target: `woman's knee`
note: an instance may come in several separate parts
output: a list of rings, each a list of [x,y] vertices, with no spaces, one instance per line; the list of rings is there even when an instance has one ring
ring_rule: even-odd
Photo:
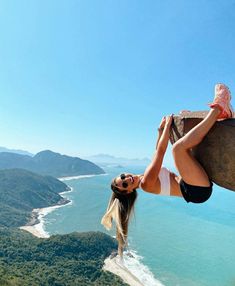
[[[183,144],[183,141],[181,140],[179,140],[173,144],[172,151],[174,157],[178,155],[179,154],[183,154],[181,153],[186,151],[186,150]]]

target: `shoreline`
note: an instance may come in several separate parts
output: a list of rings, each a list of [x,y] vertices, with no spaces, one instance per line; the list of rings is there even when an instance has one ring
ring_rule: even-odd
[[[114,253],[104,260],[103,271],[108,271],[118,276],[126,283],[131,286],[146,286],[144,285],[153,286],[165,286],[160,280],[156,279],[151,271],[147,266],[142,263],[142,257],[137,254],[133,249],[128,251],[124,251],[122,259],[119,255]]]
[[[63,197],[67,203],[52,206],[43,208],[32,209],[32,219],[27,225],[19,227],[22,230],[26,231],[39,238],[45,239],[50,237],[49,233],[46,232],[44,228],[45,222],[44,217],[51,212],[58,208],[66,206],[72,204],[72,201],[65,197],[66,193],[73,192],[74,190],[72,187],[68,186],[69,190],[59,193]],[[118,276],[124,282],[131,286],[144,286],[144,284],[128,269],[118,257],[113,258],[109,257],[104,260],[103,271],[108,271]],[[59,180],[64,181],[69,181],[69,180],[85,178],[92,177],[98,175],[86,175],[82,176],[70,177],[59,178]],[[105,173],[100,175],[106,175]]]
[[[20,229],[29,232],[35,236],[41,238],[49,238],[50,236],[44,229],[44,222],[45,224],[44,218],[46,215],[58,208],[63,207],[69,205],[73,203],[71,200],[67,199],[64,195],[68,193],[73,192],[73,188],[67,185],[68,189],[70,190],[59,193],[63,198],[65,203],[61,202],[63,203],[58,202],[58,204],[56,205],[43,208],[37,208],[32,210],[32,216],[31,221],[30,221],[25,225],[18,228]],[[104,174],[100,174],[82,175],[66,177],[57,178],[58,180],[63,181],[67,181],[77,179],[87,178],[95,176],[106,175],[108,175],[106,173]]]
[[[108,271],[118,276],[126,283],[131,286],[144,286],[137,277],[132,274],[124,265],[121,265],[122,262],[121,261],[119,262],[117,257],[112,258],[110,257],[109,257],[105,259],[103,269],[104,271]]]
[[[67,181],[77,179],[88,178],[96,176],[103,176],[108,174],[106,173],[102,174],[97,174],[83,175],[73,176],[67,177],[63,177],[57,178],[58,180],[63,181]]]
[[[44,225],[45,221],[44,218],[45,216],[53,211],[58,208],[73,204],[71,203],[73,202],[63,195],[68,193],[73,192],[73,188],[69,186],[66,186],[70,189],[67,191],[65,191],[58,194],[63,198],[65,203],[60,203],[59,201],[57,205],[55,205],[43,208],[37,208],[32,210],[32,216],[31,221],[27,224],[23,226],[19,227],[19,229],[24,230],[39,238],[49,238],[50,236],[44,229]]]
[[[45,221],[44,218],[45,216],[53,211],[58,208],[67,206],[72,204],[72,201],[66,198],[66,203],[64,204],[60,204],[48,207],[35,209],[32,210],[32,218],[30,222],[26,225],[19,227],[21,229],[29,232],[35,236],[41,238],[49,238],[50,236],[44,229],[44,225]],[[72,190],[74,189],[70,187],[69,186],[70,190],[65,192],[59,193],[64,199],[63,194],[74,191]]]

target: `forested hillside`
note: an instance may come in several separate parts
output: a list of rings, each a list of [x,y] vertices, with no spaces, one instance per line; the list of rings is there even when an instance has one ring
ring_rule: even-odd
[[[109,236],[100,232],[77,233],[73,233],[66,235],[56,235],[46,239],[41,239],[34,237],[30,234],[19,230],[10,230],[7,228],[0,228],[0,286],[12,285],[17,286],[30,286],[35,285],[46,286],[50,286],[54,285],[59,286],[71,285],[88,286],[92,285],[101,286],[119,286],[126,285],[118,277],[106,272],[102,271],[103,262],[106,257],[110,255],[113,250],[117,249],[116,241]]]
[[[0,170],[0,226],[16,227],[24,225],[29,222],[32,216],[32,210],[35,208],[41,208],[59,204],[64,204],[69,201],[61,197],[58,193],[69,190],[66,184],[52,177],[39,175],[22,169],[9,169],[5,170]]]

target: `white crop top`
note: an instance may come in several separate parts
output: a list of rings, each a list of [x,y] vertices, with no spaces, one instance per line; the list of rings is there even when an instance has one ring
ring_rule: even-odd
[[[159,174],[159,178],[161,187],[161,193],[160,191],[159,195],[167,196],[170,196],[170,173],[168,169],[164,167],[163,166],[160,170]]]

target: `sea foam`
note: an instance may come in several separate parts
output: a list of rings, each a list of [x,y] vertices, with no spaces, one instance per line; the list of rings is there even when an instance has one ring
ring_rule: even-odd
[[[105,176],[109,174],[100,174],[96,175],[98,174],[94,174],[92,175],[79,175],[77,176],[63,177],[57,179],[61,181],[66,181],[80,179],[93,177],[98,176]]]
[[[160,281],[156,279],[148,267],[140,261],[144,258],[139,255],[138,255],[136,251],[132,250],[130,250],[124,252],[123,259],[121,263],[136,277],[137,277],[140,282],[144,285],[151,286],[165,286]]]

